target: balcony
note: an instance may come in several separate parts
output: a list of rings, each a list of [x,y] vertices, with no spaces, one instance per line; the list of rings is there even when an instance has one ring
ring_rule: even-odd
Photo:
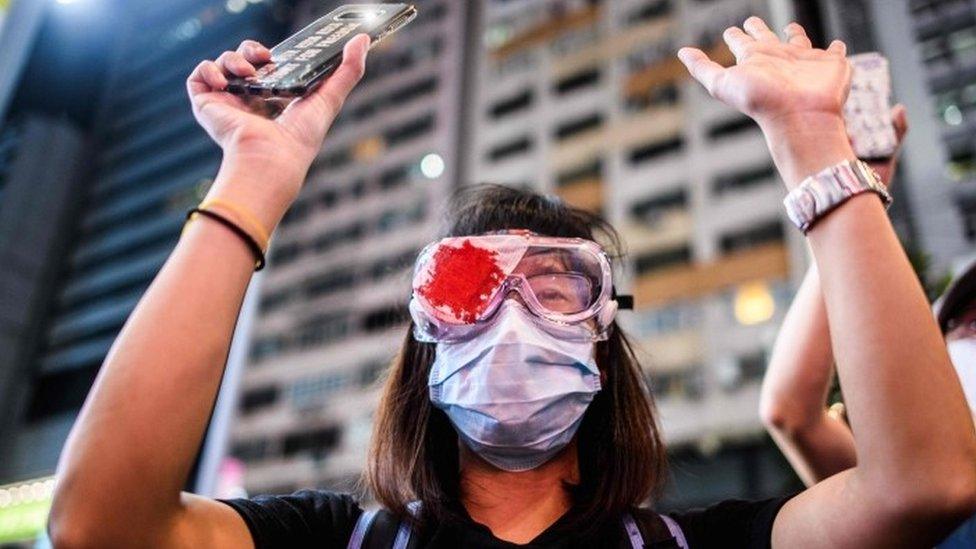
[[[598,6],[591,6],[583,9],[568,13],[555,19],[544,22],[529,28],[522,32],[492,51],[490,55],[493,61],[501,61],[521,51],[540,45],[549,43],[559,35],[572,30],[595,24],[599,17],[600,11]]]
[[[630,75],[624,84],[624,93],[626,97],[638,96],[646,93],[651,89],[670,84],[690,76],[684,66],[676,56],[670,56],[662,60]],[[725,44],[719,44],[707,49],[706,52],[710,58],[724,66],[731,65],[734,61],[734,56]]]
[[[789,252],[783,243],[774,243],[760,246],[744,251],[726,255],[710,262],[662,269],[638,278],[635,284],[635,303],[638,308],[659,306],[681,299],[695,299],[712,294],[722,289],[758,279],[774,280],[787,277],[789,273]]]

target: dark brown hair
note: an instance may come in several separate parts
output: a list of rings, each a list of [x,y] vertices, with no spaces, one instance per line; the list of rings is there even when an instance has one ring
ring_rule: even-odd
[[[591,403],[576,434],[580,484],[569,487],[575,503],[576,525],[583,530],[595,529],[606,520],[619,520],[620,514],[658,494],[666,479],[666,454],[657,422],[653,401],[645,385],[639,364],[625,334],[613,323],[607,340],[596,345],[596,361],[603,375],[603,387]],[[416,342],[409,330],[388,375],[376,416],[364,482],[379,504],[402,518],[408,517],[407,504],[418,499],[423,503],[421,526],[457,515],[460,509],[458,437],[445,413],[430,403],[427,380],[436,349],[432,344]],[[481,185],[464,188],[451,201],[447,217],[447,236],[465,236],[506,229],[527,229],[543,235],[587,238],[600,242],[612,257],[619,257],[619,236],[601,217],[535,193],[496,185]]]

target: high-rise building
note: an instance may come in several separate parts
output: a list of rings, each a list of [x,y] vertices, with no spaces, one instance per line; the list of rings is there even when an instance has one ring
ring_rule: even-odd
[[[185,89],[185,79],[200,59],[213,57],[248,37],[273,42],[281,33],[269,3],[228,0],[181,0],[174,2],[131,1],[110,12],[114,22],[110,52],[99,52],[108,68],[96,102],[90,131],[87,135],[56,122],[31,120],[17,124],[23,139],[36,136],[20,148],[33,159],[35,180],[29,182],[32,193],[18,195],[20,209],[17,225],[4,225],[4,274],[0,286],[14,296],[22,316],[16,319],[23,329],[13,363],[5,356],[0,384],[4,407],[3,434],[0,444],[0,484],[52,474],[64,440],[116,334],[177,241],[186,210],[198,199],[199,191],[216,172],[221,152],[193,120]],[[31,269],[52,274],[41,286],[3,285]],[[14,180],[9,180],[0,201],[13,200]],[[84,150],[83,161],[73,165],[62,158]],[[39,228],[63,225],[61,236],[39,232]],[[63,244],[36,251],[57,236]],[[24,118],[25,112],[12,112],[8,120]],[[30,240],[31,235],[43,235],[45,240]],[[91,78],[102,78],[99,70]]]
[[[900,198],[906,203],[903,240],[932,259],[933,270],[927,274],[934,279],[976,252],[976,88],[976,4],[971,0],[861,0],[846,2],[830,0],[822,2],[828,28],[835,34],[854,44],[857,51],[879,50],[890,59],[894,99],[908,107],[910,127],[901,156],[902,169],[895,183],[896,200]]]
[[[788,3],[759,0],[686,1],[660,0],[495,2],[483,2],[483,36],[474,97],[467,179],[522,185],[562,197],[568,203],[603,213],[620,231],[627,248],[619,285],[636,296],[636,311],[619,313],[618,320],[640,341],[647,377],[656,396],[666,437],[684,471],[695,469],[695,481],[684,483],[678,474],[670,502],[680,504],[707,502],[723,495],[758,496],[778,491],[788,478],[775,449],[767,442],[757,413],[759,388],[772,338],[792,295],[792,282],[807,263],[802,245],[782,211],[783,188],[758,127],[750,119],[716,102],[689,76],[674,54],[681,45],[698,45],[724,64],[733,61],[721,38],[722,31],[755,13],[783,26],[792,9]]]
[[[466,2],[427,0],[416,2],[420,16],[377,46],[369,55],[366,76],[349,98],[312,167],[301,194],[276,232],[261,290],[260,312],[254,326],[249,365],[243,376],[238,411],[232,431],[230,454],[246,463],[245,486],[249,492],[287,492],[299,487],[321,486],[347,490],[361,472],[378,395],[377,378],[389,364],[405,335],[410,268],[419,250],[437,234],[440,208],[456,181],[462,89]],[[296,29],[336,7],[340,2],[299,2]]]

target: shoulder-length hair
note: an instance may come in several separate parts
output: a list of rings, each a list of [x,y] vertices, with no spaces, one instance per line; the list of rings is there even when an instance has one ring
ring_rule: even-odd
[[[666,455],[651,395],[647,389],[640,366],[629,340],[614,322],[607,340],[596,344],[596,360],[603,377],[603,387],[590,404],[576,435],[580,482],[569,486],[574,503],[577,526],[588,531],[659,494],[666,479]],[[436,350],[433,344],[417,342],[412,336],[412,323],[387,377],[373,427],[372,440],[363,480],[377,502],[400,518],[410,520],[407,504],[419,499],[423,510],[420,526],[458,516],[461,509],[459,482],[459,439],[446,414],[430,403],[427,380]],[[454,196],[447,213],[447,236],[473,235],[504,229],[529,229],[541,235],[584,238],[599,241],[611,256],[619,259],[620,239],[611,225],[596,215],[539,194],[496,185],[466,187]]]

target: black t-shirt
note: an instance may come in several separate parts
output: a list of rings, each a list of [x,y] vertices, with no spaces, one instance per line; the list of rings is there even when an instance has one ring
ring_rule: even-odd
[[[260,496],[249,499],[220,500],[236,510],[244,519],[250,531],[257,549],[286,548],[345,548],[362,508],[348,495],[318,490],[302,490],[286,496]],[[725,501],[707,508],[681,513],[669,514],[681,527],[691,549],[726,548],[769,549],[773,520],[788,497],[753,502],[734,500]],[[568,513],[526,545],[513,544],[494,537],[488,528],[466,517],[458,521],[440,524],[421,539],[418,547],[425,549],[445,548],[506,549],[521,547],[559,549],[603,547],[614,548],[625,546],[625,534],[622,524],[610,524],[593,538],[583,539],[565,527]]]

